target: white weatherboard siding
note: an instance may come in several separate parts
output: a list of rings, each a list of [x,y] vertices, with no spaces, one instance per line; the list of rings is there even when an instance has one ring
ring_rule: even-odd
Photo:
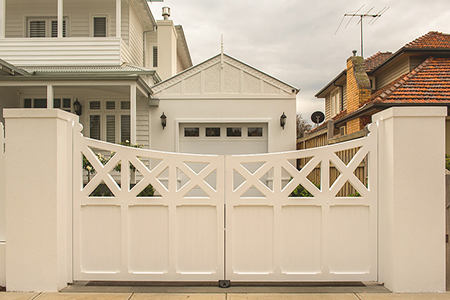
[[[149,140],[149,117],[148,100],[144,98],[145,99],[137,99],[136,118],[136,133],[137,143],[144,146],[142,147],[149,150]]]
[[[0,58],[18,66],[88,65],[118,65],[124,62],[140,65],[144,64],[142,56],[143,44],[142,38],[143,26],[131,5],[122,0],[122,25],[121,38],[116,38],[116,11],[115,2],[105,0],[97,1],[79,0],[81,1],[64,0],[64,16],[66,20],[66,38],[62,39],[50,38],[27,38],[27,18],[52,17],[56,18],[56,1],[50,0],[42,0],[39,5],[30,5],[26,0],[8,1],[6,24],[6,37],[0,45]],[[92,38],[92,20],[93,16],[105,16],[107,20],[107,38]]]
[[[0,44],[0,57],[5,60],[17,66],[53,66],[64,65],[68,66],[91,65],[119,65],[121,60],[120,53],[121,42],[119,38],[91,38],[74,38],[66,39],[44,38],[39,38],[39,44],[36,44],[34,39],[23,38],[21,39],[4,39]]]
[[[139,20],[134,8],[132,6],[129,11],[130,13],[130,45],[131,59],[130,63],[132,63],[141,66],[143,65],[143,26]]]

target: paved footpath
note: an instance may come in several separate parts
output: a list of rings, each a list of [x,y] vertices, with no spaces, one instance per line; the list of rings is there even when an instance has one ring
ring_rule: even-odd
[[[0,292],[0,300],[76,300],[80,299],[93,300],[155,300],[159,299],[164,300],[281,300],[341,300],[387,300],[391,299],[398,300],[450,300],[450,293],[423,294],[413,293],[415,294],[375,293],[348,293],[332,294],[328,293],[302,294],[289,294],[285,293],[281,294],[248,294],[242,293],[236,294],[232,293],[210,294],[162,294],[140,293],[28,293]]]

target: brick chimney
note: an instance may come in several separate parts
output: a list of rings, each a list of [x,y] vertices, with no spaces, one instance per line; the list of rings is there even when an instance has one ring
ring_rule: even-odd
[[[353,51],[353,56],[347,59],[347,112],[350,113],[358,109],[361,104],[369,100],[371,96],[370,81],[368,76],[365,70],[365,65],[364,58],[360,56],[356,56],[356,51]],[[351,120],[347,122],[347,134],[348,134],[364,129],[364,127],[367,123],[367,118],[357,118]]]

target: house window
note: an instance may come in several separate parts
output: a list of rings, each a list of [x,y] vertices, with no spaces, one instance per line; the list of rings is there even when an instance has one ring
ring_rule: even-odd
[[[47,99],[45,98],[24,98],[23,101],[23,107],[26,108],[47,108]],[[71,108],[72,98],[66,97],[68,98],[54,98],[53,103],[53,108],[58,108],[64,110],[68,112],[71,112]]]
[[[335,116],[336,115],[340,112],[340,94],[338,89],[334,91],[331,94],[330,101],[331,99],[331,117]]]
[[[153,67],[158,67],[158,50],[157,46],[153,46]]]
[[[95,37],[106,37],[107,35],[107,20],[106,16],[94,16],[92,19],[92,36]]]
[[[57,18],[28,18],[28,37],[34,38],[38,38],[40,37],[44,38],[49,37],[57,37],[58,35],[57,22]],[[63,37],[66,37],[66,19],[63,19]]]
[[[100,140],[104,140],[111,143],[130,141],[131,136],[130,123],[130,101],[124,101],[109,99],[105,100],[93,100],[89,101],[88,108],[90,135],[91,138]]]

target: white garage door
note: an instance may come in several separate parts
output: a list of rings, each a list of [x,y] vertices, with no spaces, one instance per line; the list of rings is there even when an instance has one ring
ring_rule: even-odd
[[[180,153],[210,154],[229,155],[243,154],[268,153],[268,130],[267,123],[201,123],[180,123]]]

